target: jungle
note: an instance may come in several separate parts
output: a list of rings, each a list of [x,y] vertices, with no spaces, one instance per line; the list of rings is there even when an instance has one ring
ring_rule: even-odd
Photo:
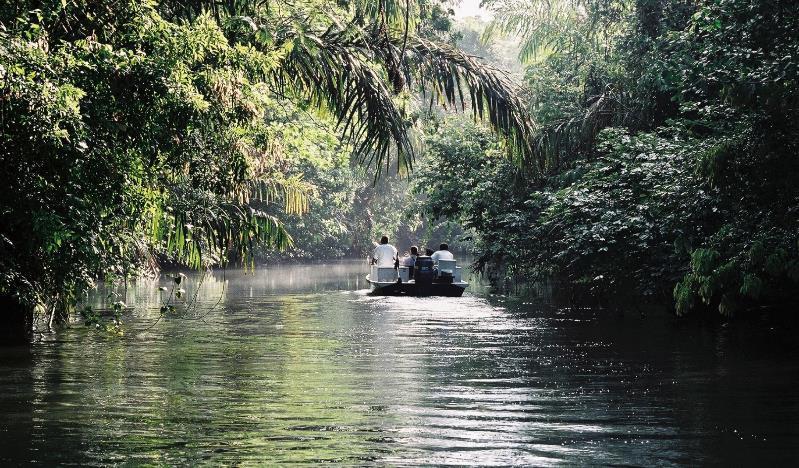
[[[799,229],[797,181],[797,4],[775,0],[483,0],[493,17],[456,28],[451,3],[436,1],[153,1],[6,1],[0,10],[1,168],[6,186],[0,197],[0,294],[6,309],[66,318],[94,285],[155,274],[164,265],[184,265],[196,269],[290,259],[303,260],[365,255],[380,232],[413,240],[447,236],[475,254],[477,267],[496,283],[554,281],[601,302],[622,295],[671,305],[678,315],[715,311],[724,315],[794,302],[799,272]]]

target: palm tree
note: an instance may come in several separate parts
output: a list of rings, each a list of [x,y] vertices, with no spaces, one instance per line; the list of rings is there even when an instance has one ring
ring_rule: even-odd
[[[412,124],[404,108],[397,104],[397,96],[418,91],[430,92],[431,103],[438,103],[453,109],[469,107],[476,118],[487,120],[507,144],[508,154],[531,163],[534,156],[532,137],[535,128],[506,73],[496,69],[444,42],[419,36],[414,31],[420,9],[431,7],[429,1],[393,0],[338,2],[349,3],[348,9],[330,13],[327,9],[333,2],[263,2],[238,0],[226,2],[207,2],[205,8],[212,8],[232,41],[254,45],[266,51],[285,49],[290,50],[275,73],[268,77],[276,93],[296,99],[308,100],[317,107],[328,109],[336,119],[341,133],[352,141],[361,161],[375,168],[378,175],[391,166],[391,156],[396,155],[396,170],[411,169],[415,152],[409,133]],[[185,2],[175,1],[161,3],[171,13],[178,12],[191,21],[201,9],[182,7]]]

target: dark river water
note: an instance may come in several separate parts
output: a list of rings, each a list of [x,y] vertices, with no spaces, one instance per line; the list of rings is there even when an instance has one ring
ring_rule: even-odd
[[[495,297],[477,284],[461,298],[374,297],[367,294],[363,262],[277,267],[248,274],[238,271],[217,272],[205,279],[191,274],[185,282],[190,305],[179,303],[176,311],[158,320],[161,300],[167,296],[155,281],[128,288],[126,301],[134,309],[124,313],[124,337],[74,323],[71,327],[41,336],[31,348],[0,348],[0,465],[55,464],[262,465],[282,462],[399,465],[434,464],[525,465],[798,465],[799,461],[799,345],[796,322],[759,318],[723,323],[557,307],[542,299]],[[105,300],[99,292],[95,302],[100,307]]]

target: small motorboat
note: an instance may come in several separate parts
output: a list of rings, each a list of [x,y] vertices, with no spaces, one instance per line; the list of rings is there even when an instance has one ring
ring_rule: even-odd
[[[371,266],[371,273],[365,277],[372,287],[372,294],[379,295],[443,296],[460,297],[469,284],[461,279],[462,268],[458,267],[455,260],[439,260],[438,265],[434,265],[433,260],[428,256],[418,256],[413,269],[402,266],[398,268]]]

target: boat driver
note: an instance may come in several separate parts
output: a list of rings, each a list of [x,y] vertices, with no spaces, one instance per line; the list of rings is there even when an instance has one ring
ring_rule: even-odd
[[[375,247],[372,256],[372,263],[377,265],[379,267],[395,267],[395,263],[398,258],[398,254],[397,250],[394,246],[390,245],[388,237],[384,235],[381,237],[380,244]]]

